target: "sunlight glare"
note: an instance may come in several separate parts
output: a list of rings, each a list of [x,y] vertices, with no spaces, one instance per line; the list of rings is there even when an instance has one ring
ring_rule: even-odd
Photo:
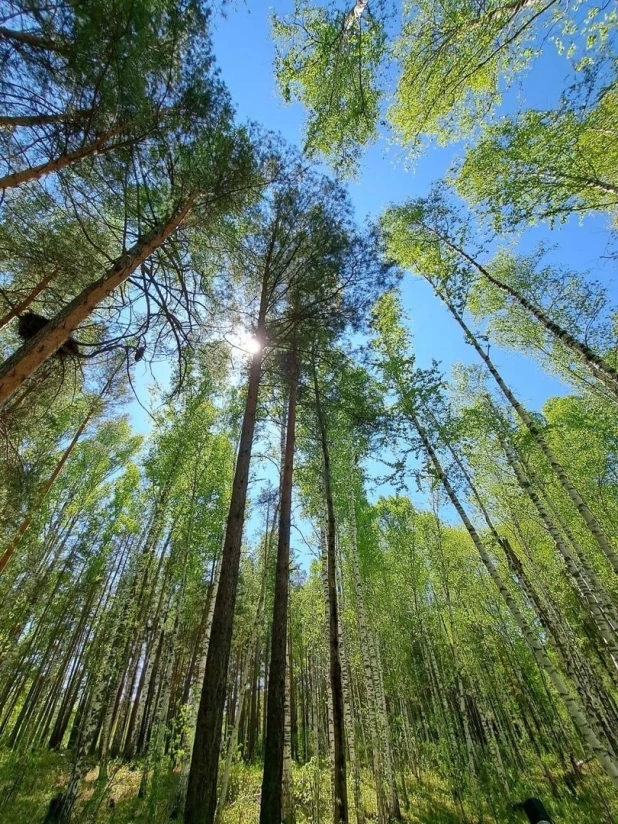
[[[231,337],[232,337],[233,344],[243,351],[248,354],[253,355],[261,351],[262,345],[260,341],[249,331],[239,326],[234,331]]]
[[[255,336],[250,336],[248,339],[245,347],[248,352],[252,354],[256,354],[261,350],[262,346],[259,340]]]

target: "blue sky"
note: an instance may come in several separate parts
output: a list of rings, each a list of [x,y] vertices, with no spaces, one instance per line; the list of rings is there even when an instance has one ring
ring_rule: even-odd
[[[299,104],[285,105],[278,94],[273,75],[274,44],[271,40],[269,18],[272,11],[285,14],[293,11],[293,0],[280,0],[272,5],[258,1],[251,3],[239,3],[228,11],[227,17],[217,19],[214,34],[214,51],[224,79],[231,93],[240,120],[250,119],[281,133],[291,144],[302,145],[303,109]],[[462,153],[462,146],[442,148],[433,146],[410,170],[400,147],[390,145],[386,135],[364,157],[358,179],[348,187],[359,220],[379,215],[389,204],[426,194],[432,182],[442,178],[454,159]],[[461,333],[425,283],[408,275],[402,283],[404,305],[411,319],[416,354],[420,365],[427,365],[433,357],[441,362],[447,372],[455,362],[476,363],[474,353],[463,341]],[[606,217],[591,217],[581,225],[574,220],[552,232],[542,225],[526,232],[519,242],[521,251],[529,251],[540,241],[558,246],[549,259],[578,270],[590,270],[597,280],[612,284],[615,263],[606,257],[611,246]],[[520,107],[553,108],[567,81],[568,63],[549,42],[542,56],[518,85],[504,96],[503,112],[508,114]],[[532,408],[538,409],[548,397],[565,392],[560,383],[540,370],[533,361],[517,354],[491,347],[495,361],[522,400]]]
[[[226,16],[215,18],[213,37],[214,50],[221,74],[231,93],[240,121],[252,120],[280,134],[293,145],[300,146],[305,115],[300,105],[285,106],[278,94],[273,75],[274,44],[271,39],[269,19],[272,11],[285,14],[293,10],[293,0],[278,0],[272,6],[261,1],[244,3],[239,0],[235,5],[228,5]],[[392,145],[386,135],[365,154],[357,180],[347,185],[360,223],[368,216],[376,217],[390,204],[427,194],[431,184],[444,176],[454,159],[462,154],[463,145],[444,148],[432,145],[411,169],[401,148]],[[406,274],[401,286],[405,308],[410,318],[416,355],[420,366],[428,365],[435,358],[447,373],[455,363],[479,363],[471,347],[465,344],[460,330],[424,281]],[[614,249],[605,217],[588,217],[581,225],[575,219],[552,231],[544,226],[534,227],[518,239],[518,248],[527,253],[541,241],[556,247],[548,260],[582,271],[589,270],[594,278],[611,286],[613,293],[614,261],[608,259],[608,252]],[[502,111],[508,115],[521,107],[554,108],[567,81],[568,64],[549,42],[542,56],[515,88],[505,94]],[[492,346],[492,357],[508,382],[527,406],[538,410],[547,398],[565,392],[564,387],[554,378],[542,372],[532,359]],[[132,403],[134,425],[142,432],[149,428],[147,416]],[[255,460],[253,470],[255,480],[273,475],[272,470],[263,461]],[[247,525],[248,539],[254,538],[261,527],[259,513],[253,512]],[[308,559],[302,540],[296,535],[297,557],[304,566]],[[421,500],[417,492],[410,487],[410,496],[420,505]],[[381,468],[377,465],[369,468],[372,475],[380,474]],[[269,447],[264,443],[256,446],[256,453]],[[305,533],[307,526],[297,519],[298,526]]]

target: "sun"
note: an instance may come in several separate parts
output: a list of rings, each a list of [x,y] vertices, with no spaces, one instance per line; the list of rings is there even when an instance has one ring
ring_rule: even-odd
[[[258,339],[255,336],[251,335],[246,343],[245,348],[248,352],[252,354],[256,354],[261,351],[262,345]]]
[[[257,354],[262,348],[262,344],[256,336],[245,328],[238,326],[233,331],[230,337],[233,345],[244,352],[251,355]]]

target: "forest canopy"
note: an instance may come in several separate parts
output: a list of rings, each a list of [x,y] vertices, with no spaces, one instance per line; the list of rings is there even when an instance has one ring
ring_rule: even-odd
[[[277,0],[272,9],[198,0],[0,0],[0,820],[13,824],[246,824],[493,823],[614,824],[618,819],[618,333],[615,284],[618,177],[617,9],[600,1]]]

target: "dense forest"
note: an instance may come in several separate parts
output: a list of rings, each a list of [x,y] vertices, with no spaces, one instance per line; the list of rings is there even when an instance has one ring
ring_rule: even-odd
[[[228,41],[226,55],[250,72],[267,53],[273,94],[300,116],[297,139],[240,114],[218,59],[219,30],[247,9],[224,0],[0,0],[0,820],[9,824],[147,824],[495,823],[537,821],[521,802],[540,798],[553,824],[618,823],[618,318],[613,274],[618,206],[618,8],[608,0],[278,0],[274,9],[251,2],[251,13],[268,24],[267,44]],[[384,165],[408,182],[405,199],[394,192],[368,218],[358,210],[358,192]],[[441,332],[417,340],[414,308],[423,288],[457,344],[456,362],[443,363]],[[438,154],[449,161],[428,186],[413,172]],[[577,248],[589,250],[590,272],[578,266]]]

